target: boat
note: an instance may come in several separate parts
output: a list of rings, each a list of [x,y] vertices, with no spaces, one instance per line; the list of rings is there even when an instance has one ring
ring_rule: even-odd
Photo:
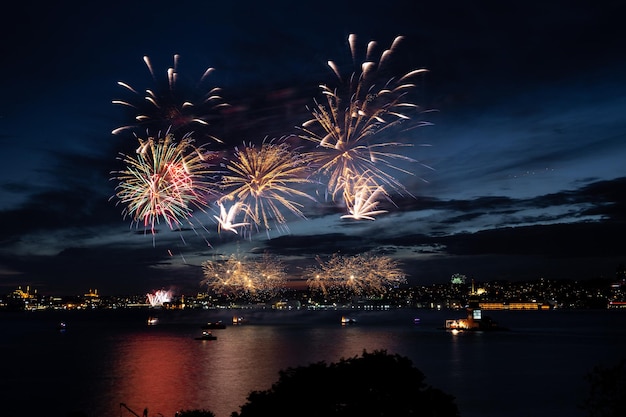
[[[350,317],[342,316],[341,319],[341,324],[344,325],[354,324],[356,323],[356,319]]]
[[[65,322],[60,322],[57,327],[58,331],[61,332],[65,332],[67,328],[67,326]]]
[[[158,322],[158,318],[153,316],[149,316],[147,320],[147,324],[150,326],[152,325],[156,325]]]
[[[220,320],[221,321],[212,322],[208,322],[205,324],[200,327],[205,330],[210,329],[225,329],[226,327],[226,325]]]
[[[458,319],[449,319],[445,320],[444,329],[456,333],[464,331],[497,331],[510,330],[507,328],[499,325],[489,317],[482,315],[482,311],[480,308],[468,307],[467,310],[467,317]]]
[[[247,321],[244,317],[240,316],[234,315],[232,320],[232,324],[234,325],[238,325],[246,323]]]
[[[195,340],[216,340],[218,336],[214,336],[210,331],[203,331],[201,336],[200,337],[196,337]]]

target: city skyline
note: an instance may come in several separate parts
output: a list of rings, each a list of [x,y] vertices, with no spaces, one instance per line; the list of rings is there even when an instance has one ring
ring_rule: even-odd
[[[388,17],[366,3],[356,9],[325,2],[307,10],[302,6],[267,8],[248,1],[238,5],[198,5],[193,9],[141,2],[130,5],[47,5],[32,11],[22,8],[2,30],[5,37],[21,41],[3,45],[3,98],[0,113],[3,162],[0,177],[0,288],[8,290],[27,285],[50,293],[97,288],[106,293],[148,293],[160,288],[201,289],[203,262],[237,253],[279,256],[293,279],[321,258],[370,252],[397,258],[410,283],[446,282],[457,272],[478,280],[613,277],[626,258],[624,215],[626,134],[626,61],[618,46],[625,33],[617,18],[625,6],[562,2],[546,5],[540,2],[504,6],[489,2],[478,6],[420,4],[415,13],[398,13],[398,4],[388,4]],[[417,75],[409,97],[422,111],[410,118],[417,126],[388,139],[413,146],[396,150],[416,162],[400,161],[401,170],[392,170],[398,189],[385,189],[390,198],[372,206],[358,199],[368,211],[358,214],[353,199],[345,207],[307,184],[313,198],[301,200],[302,214],[281,208],[285,222],[249,233],[232,233],[215,203],[193,214],[193,225],[174,232],[162,221],[154,232],[132,226],[112,197],[116,186],[111,173],[120,170],[119,152],[133,155],[137,142],[129,132],[115,135],[110,132],[133,121],[127,109],[112,102],[126,97],[121,80],[142,94],[156,85],[142,58],[148,55],[156,78],[164,80],[167,68],[176,64],[179,75],[198,82],[207,68],[215,68],[196,92],[205,93],[214,85],[230,107],[215,110],[207,127],[194,127],[198,143],[224,157],[249,145],[286,136],[290,145],[312,149],[300,130],[318,101],[326,100],[319,84],[333,85],[338,79],[327,61],[350,64],[349,34],[356,34],[356,53],[364,55],[369,41],[377,41],[376,59],[402,35],[390,61],[390,73],[397,77],[414,70],[427,70]],[[133,132],[142,135],[146,127],[139,122]],[[32,28],[39,27],[46,36],[36,36]],[[208,139],[207,132],[223,142]],[[363,185],[371,193],[378,189]]]

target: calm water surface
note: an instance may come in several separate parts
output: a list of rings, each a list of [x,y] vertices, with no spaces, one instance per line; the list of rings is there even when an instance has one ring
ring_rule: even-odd
[[[70,411],[82,411],[90,417],[132,417],[132,413],[119,404],[123,403],[140,415],[146,407],[150,416],[172,417],[180,409],[207,409],[219,417],[227,417],[245,403],[249,391],[268,389],[278,378],[279,370],[320,361],[333,362],[379,349],[409,357],[425,375],[427,383],[455,396],[463,417],[514,416],[585,416],[577,406],[588,390],[584,375],[596,365],[615,365],[626,353],[626,311],[489,312],[496,321],[511,328],[509,332],[453,334],[439,330],[445,319],[463,317],[463,311],[404,310],[348,313],[358,321],[354,326],[340,326],[341,311],[266,311],[262,310],[170,311],[116,311],[0,313],[0,347],[3,359],[0,387],[4,400],[0,416],[67,416]],[[212,331],[219,339],[212,341],[197,341],[202,323],[219,319],[229,324],[226,329]],[[234,314],[244,315],[248,323],[238,326],[229,325]],[[160,321],[154,327],[145,324],[149,315],[157,315]],[[60,321],[67,321],[67,330],[62,333],[55,328]],[[412,323],[415,317],[422,319],[419,325]]]

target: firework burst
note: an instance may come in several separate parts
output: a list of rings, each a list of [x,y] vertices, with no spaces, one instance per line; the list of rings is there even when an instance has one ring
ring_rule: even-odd
[[[396,261],[388,257],[366,253],[353,256],[342,256],[334,253],[329,260],[325,262],[318,256],[316,258],[318,265],[307,270],[308,279],[307,284],[311,290],[318,290],[325,294],[332,292],[344,292],[348,294],[368,295],[385,293],[386,289],[406,283],[405,273],[401,269]]]
[[[246,209],[241,202],[235,202],[227,211],[222,201],[218,203],[220,210],[220,216],[213,216],[218,222],[218,231],[224,230],[231,231],[238,235],[237,228],[242,227],[248,226],[250,224],[246,222],[234,223],[235,219],[239,212]]]
[[[220,95],[221,90],[215,86],[206,90],[205,81],[215,69],[211,68],[206,69],[199,81],[194,85],[179,76],[178,66],[180,55],[174,55],[173,66],[167,69],[165,79],[159,79],[156,75],[149,57],[144,56],[143,60],[151,75],[154,82],[154,87],[141,93],[126,83],[119,80],[118,84],[133,95],[127,100],[118,99],[111,102],[132,110],[134,123],[116,128],[111,134],[116,134],[141,127],[151,131],[163,131],[168,130],[181,135],[195,131],[197,136],[200,131],[204,132],[204,127],[208,125],[211,118],[215,118],[218,109],[227,105]],[[217,137],[206,134],[215,141],[222,142]]]
[[[163,306],[164,303],[169,303],[172,299],[172,295],[173,297],[172,291],[168,290],[158,290],[155,292],[146,294],[147,300],[152,307]]]
[[[154,235],[156,226],[162,220],[172,229],[179,229],[184,222],[190,224],[194,208],[202,210],[207,206],[207,198],[215,193],[212,183],[207,181],[212,173],[209,162],[213,154],[193,146],[193,140],[188,134],[177,143],[169,132],[162,138],[149,137],[146,141],[138,137],[139,145],[135,155],[120,154],[120,158],[125,165],[125,169],[113,173],[118,183],[114,197],[118,200],[117,204],[125,205],[122,213],[124,217],[130,216],[133,224],[139,225],[140,223]]]
[[[316,169],[317,173],[327,178],[327,188],[333,199],[343,194],[343,185],[356,181],[351,177],[359,177],[368,171],[378,184],[388,186],[401,193],[410,194],[400,182],[388,172],[389,169],[412,175],[412,172],[400,167],[397,162],[418,162],[394,149],[413,145],[396,141],[387,141],[392,128],[402,125],[411,128],[428,124],[411,118],[408,113],[420,111],[418,106],[407,100],[407,93],[417,86],[409,80],[427,71],[423,69],[414,70],[398,78],[392,78],[385,81],[382,76],[385,71],[386,64],[402,37],[397,37],[390,48],[382,53],[380,60],[376,61],[372,56],[377,44],[373,41],[369,43],[365,60],[345,83],[337,65],[332,61],[328,62],[343,87],[339,90],[321,84],[321,91],[326,99],[325,105],[316,101],[311,111],[313,118],[302,124],[300,137],[316,144],[316,149],[306,154]],[[348,39],[354,61],[356,58],[356,36],[350,35]]]
[[[375,220],[374,216],[388,212],[385,210],[377,210],[379,203],[378,198],[382,196],[387,197],[383,186],[375,183],[367,173],[357,179],[354,183],[348,184],[343,186],[344,194],[344,199],[349,214],[341,216],[342,219],[367,220]]]
[[[286,210],[304,219],[302,204],[293,200],[297,198],[314,199],[305,192],[294,187],[310,183],[308,166],[303,158],[297,153],[292,150],[286,142],[264,140],[260,147],[245,143],[242,148],[236,148],[233,159],[226,162],[224,166],[226,173],[222,176],[221,185],[224,191],[224,196],[221,200],[229,200],[242,203],[247,209],[243,221],[264,228],[269,233],[272,221],[279,227],[286,227],[286,217],[280,210]]]
[[[200,284],[207,287],[210,292],[218,294],[227,294],[239,296],[271,296],[284,286],[286,278],[285,267],[278,259],[266,253],[261,259],[250,260],[238,253],[218,260],[209,260],[202,263],[204,278]]]

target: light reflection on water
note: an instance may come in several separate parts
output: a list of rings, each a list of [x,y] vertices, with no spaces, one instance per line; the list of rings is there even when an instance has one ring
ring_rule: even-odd
[[[229,323],[232,312],[197,311],[159,312],[159,325],[146,326],[147,312],[71,312],[61,316],[69,325],[63,335],[54,330],[61,315],[47,313],[26,315],[0,314],[3,338],[0,343],[3,352],[13,352],[4,363],[0,391],[13,402],[7,403],[8,415],[33,416],[46,415],[65,416],[71,410],[82,410],[90,417],[133,416],[119,405],[123,402],[139,414],[147,407],[151,416],[173,417],[179,409],[207,409],[222,417],[228,417],[244,403],[249,391],[268,389],[278,378],[279,370],[321,361],[333,362],[379,349],[409,357],[426,376],[426,382],[455,396],[463,417],[508,415],[513,416],[583,415],[576,407],[576,400],[582,397],[586,386],[582,376],[598,363],[615,364],[626,344],[626,312],[493,312],[497,321],[512,328],[512,332],[451,334],[438,329],[446,318],[457,317],[462,312],[402,311],[357,313],[357,325],[340,326],[341,312],[248,312],[249,324],[212,331],[219,338],[214,341],[197,341],[202,323],[219,319]],[[413,325],[414,316],[421,317],[421,324]]]
[[[132,409],[140,412],[146,404],[150,410],[172,417],[177,409],[202,408],[211,410],[219,417],[227,417],[244,403],[249,391],[268,389],[277,378],[279,370],[320,361],[332,362],[342,357],[353,357],[361,354],[363,350],[371,351],[387,347],[390,351],[395,350],[394,345],[402,339],[382,328],[377,331],[365,332],[357,326],[341,326],[338,320],[332,324],[322,324],[318,327],[312,324],[274,324],[230,326],[224,330],[212,330],[219,339],[214,341],[198,341],[193,338],[199,334],[196,328],[182,327],[176,329],[161,325],[159,329],[134,333],[131,337],[117,342],[109,351],[109,357],[111,373],[119,378],[114,391],[124,397],[110,398],[109,402],[115,404],[123,402],[130,406],[130,402],[138,405]],[[407,330],[413,331],[413,327],[407,326]]]

